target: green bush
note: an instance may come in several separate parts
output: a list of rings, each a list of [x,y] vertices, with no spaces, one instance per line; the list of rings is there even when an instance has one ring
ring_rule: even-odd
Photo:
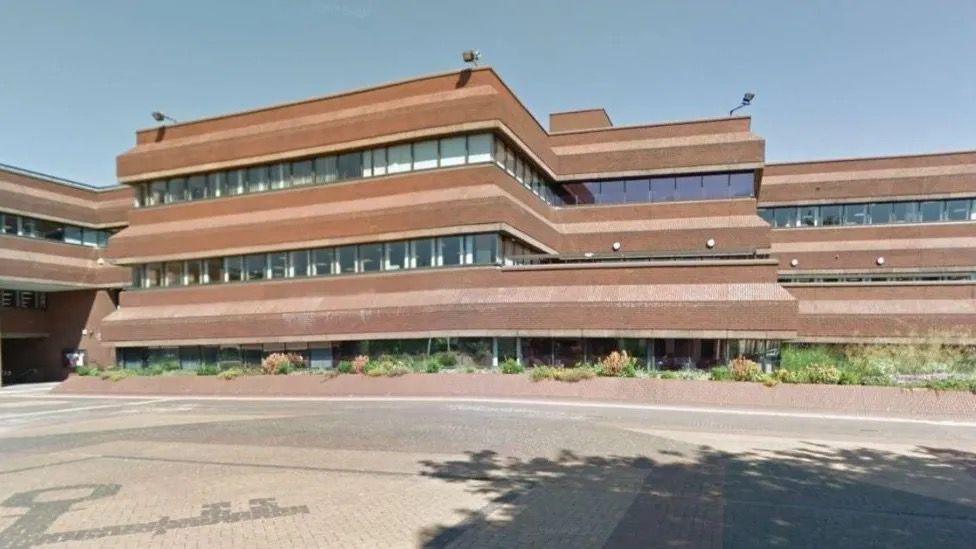
[[[386,360],[384,361],[371,361],[363,369],[364,374],[371,377],[395,377],[414,372],[407,364],[401,361]]]
[[[846,361],[843,352],[825,345],[807,345],[785,344],[780,349],[780,367],[790,370],[804,369],[813,365],[828,365],[839,366]]]
[[[732,380],[731,370],[726,366],[718,366],[720,367],[715,367],[710,370],[710,379],[717,381],[728,381]]]
[[[214,376],[220,373],[220,369],[218,366],[213,364],[204,364],[199,367],[196,371],[196,375],[201,376]]]
[[[632,361],[632,362],[624,366],[623,370],[621,372],[621,377],[632,378],[637,377],[637,372],[636,363]]]
[[[218,379],[227,380],[232,380],[245,374],[244,370],[237,368],[230,368],[220,372],[216,375]]]
[[[947,379],[931,380],[927,382],[923,385],[927,388],[935,390],[957,390],[968,391],[976,393],[976,378],[945,378]]]
[[[457,365],[458,361],[457,355],[452,352],[441,352],[436,354],[434,358],[439,365],[445,368],[449,368],[453,367]]]
[[[582,380],[591,379],[597,376],[596,371],[591,367],[582,366],[571,368],[544,366],[537,366],[532,369],[531,378],[534,381],[550,380],[568,382],[577,382]]]
[[[347,360],[339,362],[336,368],[338,372],[344,374],[348,374],[353,373],[354,368],[352,362]]]
[[[732,378],[736,381],[752,381],[750,382],[761,381],[763,373],[758,363],[743,357],[738,357],[730,362],[729,367]]]
[[[504,361],[501,365],[501,372],[504,374],[519,374],[524,372],[526,370],[524,368],[517,360],[509,358]]]
[[[75,374],[79,376],[93,376],[97,377],[101,374],[101,370],[97,367],[79,366],[75,368]]]
[[[819,365],[811,365],[805,370],[806,376],[805,382],[815,384],[838,384],[842,375],[836,366]]]
[[[100,374],[101,379],[115,382],[138,375],[135,371],[128,369],[110,369],[106,370],[103,370]]]
[[[429,374],[435,374],[441,372],[441,366],[438,362],[430,361],[426,365],[424,371]]]

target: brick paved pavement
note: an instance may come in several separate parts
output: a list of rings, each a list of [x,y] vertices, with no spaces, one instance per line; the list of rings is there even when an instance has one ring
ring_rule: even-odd
[[[192,401],[176,399],[82,399],[0,395],[0,547],[676,547],[762,546],[819,547],[915,546],[970,547],[976,533],[976,428],[903,423],[843,422],[585,408],[453,403]]]

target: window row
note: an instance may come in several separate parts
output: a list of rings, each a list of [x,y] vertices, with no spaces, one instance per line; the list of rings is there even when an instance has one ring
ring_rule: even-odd
[[[316,184],[325,184],[334,182],[421,170],[489,162],[493,159],[494,135],[486,133],[456,136],[356,151],[291,162],[283,162],[162,180],[141,184],[138,189],[137,206],[149,206],[230,196]]]
[[[47,294],[43,292],[12,290],[0,290],[0,308],[47,309]]]
[[[759,215],[774,228],[785,228],[854,225],[914,223],[976,220],[976,200],[965,199],[883,202],[845,204],[815,205],[762,208],[758,210]]]
[[[566,183],[561,186],[558,199],[562,204],[575,205],[636,203],[705,200],[740,198],[752,197],[755,193],[755,172],[741,172],[653,177],[622,180],[613,180]]]
[[[79,227],[58,222],[6,213],[0,213],[0,234],[6,234],[61,242],[94,247],[106,247],[108,239],[115,231]]]
[[[893,274],[889,273],[881,274],[867,274],[859,276],[821,276],[799,275],[787,275],[779,277],[779,283],[839,283],[862,282],[910,282],[951,281],[976,281],[976,272],[957,272],[953,273],[915,273]]]
[[[501,263],[501,236],[497,233],[482,233],[471,235],[451,236],[278,252],[264,253],[197,260],[161,262],[136,266],[133,270],[133,286],[139,288],[164,287],[321,276],[469,265],[488,265]]]

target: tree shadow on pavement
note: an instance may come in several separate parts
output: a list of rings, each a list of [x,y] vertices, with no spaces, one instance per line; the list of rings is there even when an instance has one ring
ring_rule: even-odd
[[[487,450],[469,453],[466,460],[439,462],[423,460],[424,475],[451,483],[459,483],[490,501],[482,510],[465,510],[466,518],[454,526],[437,525],[420,532],[420,543],[426,547],[462,546],[467,547],[834,547],[973,547],[976,529],[976,454],[954,450],[920,447],[904,454],[866,448],[844,449],[810,442],[788,450],[756,450],[731,454],[700,446],[691,456],[664,452],[657,457],[581,456],[565,450],[555,458],[509,459]]]

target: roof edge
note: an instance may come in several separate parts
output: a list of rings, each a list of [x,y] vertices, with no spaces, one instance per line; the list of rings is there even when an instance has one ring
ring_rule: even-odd
[[[118,184],[107,186],[97,186],[68,179],[32,170],[11,165],[4,163],[0,163],[0,171],[4,171],[61,185],[94,192],[103,192],[125,188],[127,185]]]
[[[976,154],[976,149],[968,149],[964,150],[941,151],[926,153],[904,154],[898,154],[871,156],[861,156],[834,158],[781,162],[767,162],[766,167],[787,166],[792,166],[808,164],[819,164],[877,160],[888,160],[904,158],[919,158],[943,156],[962,154]]]

